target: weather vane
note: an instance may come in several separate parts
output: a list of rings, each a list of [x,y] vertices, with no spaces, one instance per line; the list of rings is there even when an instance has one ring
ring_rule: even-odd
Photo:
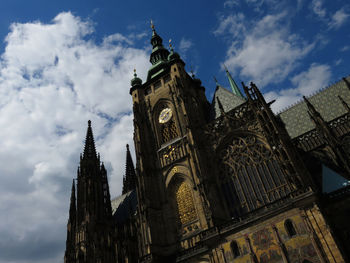
[[[154,30],[155,27],[154,26],[152,18],[150,22],[151,24],[151,28]]]
[[[173,40],[169,39],[169,47],[171,48],[172,47],[172,43],[170,42]]]

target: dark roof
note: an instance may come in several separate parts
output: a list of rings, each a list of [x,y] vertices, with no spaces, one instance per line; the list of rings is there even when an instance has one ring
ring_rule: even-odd
[[[322,90],[313,96],[309,97],[309,100],[325,120],[326,121],[330,121],[346,113],[346,110],[340,101],[337,95],[339,95],[350,105],[350,88],[344,80],[342,80]],[[315,128],[315,124],[311,121],[307,111],[307,107],[304,101],[300,101],[300,102],[281,112],[279,115],[286,126],[286,128],[291,138],[297,137]],[[350,75],[346,79],[350,83]]]
[[[136,213],[137,203],[136,191],[132,190],[116,198],[111,201],[112,211],[113,218],[114,218],[117,224],[122,224],[126,221],[133,215]]]
[[[245,101],[243,98],[236,95],[224,88],[218,85],[214,94],[211,106],[211,118],[214,119],[218,118],[221,114],[217,99],[218,97],[219,99],[225,112],[227,112],[240,105],[244,103]]]

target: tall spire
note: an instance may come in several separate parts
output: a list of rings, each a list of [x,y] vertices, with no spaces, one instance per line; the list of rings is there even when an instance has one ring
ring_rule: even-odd
[[[97,158],[95,146],[92,129],[91,126],[91,122],[89,119],[88,124],[87,133],[85,142],[83,158],[86,159]]]
[[[233,93],[238,96],[242,98],[244,98],[241,92],[231,75],[226,67],[227,66],[224,66],[225,68],[226,73],[231,87]]]
[[[126,161],[125,176],[123,179],[123,187],[122,194],[124,194],[136,188],[136,175],[135,171],[134,166],[129,148],[129,147],[128,143],[126,146],[127,150],[126,155]]]
[[[75,224],[76,210],[76,203],[75,186],[75,182],[73,178],[73,180],[71,192],[70,204],[69,217],[69,221],[70,221]]]

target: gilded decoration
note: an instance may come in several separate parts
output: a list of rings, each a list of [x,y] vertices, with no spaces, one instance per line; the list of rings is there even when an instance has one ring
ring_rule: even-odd
[[[175,193],[176,197],[176,201],[179,219],[181,225],[184,225],[189,223],[197,219],[197,216],[193,198],[191,189],[187,183],[183,181],[178,186]]]

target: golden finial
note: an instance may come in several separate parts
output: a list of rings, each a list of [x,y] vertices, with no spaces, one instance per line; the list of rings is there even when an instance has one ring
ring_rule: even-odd
[[[153,20],[151,18],[151,22],[150,20],[152,30],[156,29],[155,28],[154,23],[153,25]]]
[[[173,40],[169,39],[169,45],[170,49],[172,46],[171,41]]]
[[[137,75],[136,72],[136,68],[134,68],[134,77],[138,76]]]

